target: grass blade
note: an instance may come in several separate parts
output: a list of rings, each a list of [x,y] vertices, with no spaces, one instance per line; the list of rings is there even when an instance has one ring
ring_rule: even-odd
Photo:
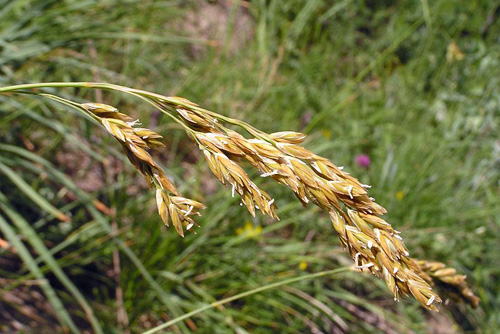
[[[76,334],[81,333],[66,310],[65,307],[48,281],[45,277],[28,250],[17,236],[14,230],[3,217],[4,216],[0,215],[0,229],[7,239],[15,248],[23,261],[32,274],[40,283],[39,285],[54,309],[55,316],[57,317],[62,326],[70,329],[70,331]]]
[[[83,309],[95,332],[101,334],[103,332],[88,302],[78,289],[63,271],[55,259],[51,255],[47,248],[36,232],[25,219],[16,212],[9,204],[7,199],[4,194],[0,192],[0,207],[16,226],[19,230],[23,231],[23,235],[25,235],[28,241],[36,251],[37,251],[54,274],[65,287],[75,298]]]
[[[56,218],[62,221],[68,221],[70,218],[60,211],[51,204],[39,194],[15,172],[10,168],[4,164],[0,162],[0,171],[8,177],[22,192],[43,210],[50,214]]]
[[[141,334],[152,334],[175,324],[181,321],[203,312],[209,309],[217,307],[242,298],[264,291],[301,281],[315,278],[329,275],[333,275],[348,271],[351,267],[342,267],[336,269],[314,273],[313,274],[305,275],[266,285],[229,297],[202,307],[195,310],[184,315],[171,320],[163,324],[153,328],[147,331]]]
[[[110,235],[112,235],[112,230],[110,225],[106,219],[93,205],[90,196],[78,188],[74,182],[67,176],[58,170],[49,162],[45,159],[36,155],[29,151],[15,146],[4,144],[0,144],[0,150],[11,152],[40,164],[45,168],[47,173],[74,193],[82,202],[92,216],[104,229]],[[175,316],[179,315],[178,303],[168,294],[164,290],[156,281],[134,252],[120,238],[114,237],[113,239],[120,249],[129,259],[133,263],[150,286],[154,290],[161,301],[170,311]]]

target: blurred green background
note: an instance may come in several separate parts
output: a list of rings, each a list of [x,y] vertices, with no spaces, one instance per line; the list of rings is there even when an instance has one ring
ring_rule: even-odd
[[[500,332],[500,200],[500,5],[499,1],[357,0],[154,1],[150,0],[0,0],[0,85],[48,81],[104,81],[187,98],[208,109],[244,120],[267,132],[291,130],[308,133],[306,147],[336,162],[364,183],[372,184],[371,195],[388,210],[387,220],[401,232],[413,256],[443,262],[465,273],[482,302],[478,310],[451,302],[433,315],[408,298],[395,304],[384,283],[368,275],[351,272],[304,281],[251,296],[202,313],[161,332],[166,333],[494,333]],[[154,195],[122,154],[119,145],[101,130],[69,109],[34,98],[0,94],[0,333],[64,333],[60,322],[71,319],[72,332],[139,333],[222,298],[288,278],[350,265],[350,257],[342,250],[327,217],[314,207],[303,209],[287,189],[252,174],[278,201],[280,223],[259,216],[253,219],[210,174],[197,149],[178,126],[147,105],[128,97],[104,92],[69,89],[56,91],[69,99],[110,103],[163,135],[167,146],[157,157],[184,194],[207,204],[198,234],[180,238],[173,229],[165,229],[155,211]],[[354,160],[361,154],[369,155],[371,165],[362,168]],[[53,218],[58,210],[72,219],[65,222]]]

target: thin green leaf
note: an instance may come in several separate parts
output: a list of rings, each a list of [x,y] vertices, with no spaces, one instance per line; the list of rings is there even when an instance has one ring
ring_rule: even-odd
[[[264,291],[301,281],[324,276],[338,274],[342,272],[348,271],[351,267],[342,267],[332,270],[324,271],[297,277],[266,285],[241,293],[204,306],[167,322],[142,333],[143,334],[152,334],[175,324],[181,321],[203,312],[209,309],[217,307],[242,298]]]
[[[35,278],[39,281],[39,285],[54,309],[55,315],[63,327],[68,327],[75,334],[81,333],[71,318],[65,307],[48,281],[45,277],[28,250],[17,236],[14,230],[3,217],[4,216],[0,215],[0,229],[6,237],[8,241],[12,244],[27,267]]]
[[[4,194],[0,192],[0,207],[27,239],[34,249],[37,251],[54,274],[65,287],[76,299],[84,311],[93,328],[96,333],[104,333],[89,304],[85,298],[78,289],[63,271],[56,260],[52,256],[40,237],[38,236],[36,232],[25,219],[16,212],[9,204],[7,199]]]
[[[68,221],[70,218],[56,208],[45,199],[37,192],[13,170],[4,164],[0,162],[0,171],[8,177],[21,191],[43,210],[50,214],[56,218],[62,221]]]

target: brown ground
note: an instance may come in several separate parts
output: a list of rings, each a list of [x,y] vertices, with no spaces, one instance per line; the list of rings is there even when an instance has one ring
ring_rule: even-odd
[[[243,1],[239,3],[235,1],[221,0],[212,2],[200,1],[196,8],[189,12],[179,24],[179,30],[194,38],[201,38],[213,41],[222,50],[227,49],[229,55],[234,53],[239,50],[253,38],[255,22],[250,15],[247,9],[249,5],[247,2]],[[191,49],[193,57],[198,58],[202,57],[206,50],[206,46],[202,45],[192,44]]]

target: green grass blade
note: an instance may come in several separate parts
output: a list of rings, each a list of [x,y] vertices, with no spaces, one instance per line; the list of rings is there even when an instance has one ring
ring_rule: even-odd
[[[76,299],[84,311],[93,328],[96,333],[103,333],[98,321],[95,316],[88,302],[78,289],[63,271],[55,259],[51,256],[49,251],[36,232],[25,219],[16,212],[9,204],[7,199],[4,194],[0,192],[0,207],[27,239],[32,246],[37,251],[54,274],[65,287]]]
[[[168,44],[177,43],[194,44],[209,45],[213,45],[214,42],[209,40],[184,37],[176,36],[161,36],[149,34],[145,34],[129,32],[100,32],[96,34],[84,34],[74,37],[88,39],[86,38],[101,39],[105,39],[118,40],[122,39],[127,40],[137,40],[143,42],[163,43]]]
[[[71,318],[65,307],[48,281],[45,277],[28,250],[18,238],[14,230],[3,217],[4,216],[0,215],[0,229],[7,239],[14,247],[25,264],[32,274],[40,283],[39,285],[54,309],[55,315],[63,327],[68,327],[70,331],[76,334],[81,333]]]
[[[74,192],[76,196],[80,199],[94,219],[100,224],[109,235],[113,233],[110,225],[106,219],[93,205],[90,196],[78,188],[70,178],[58,170],[49,162],[45,159],[36,155],[29,151],[12,145],[0,144],[0,150],[2,150],[17,154],[23,157],[40,164],[45,168],[47,173],[53,177],[59,182],[70,190]],[[155,292],[163,304],[171,311],[174,316],[178,316],[180,314],[178,306],[176,307],[178,303],[168,294],[163,289],[156,281],[138,257],[120,238],[114,237],[113,239],[120,249],[130,260],[136,267],[144,278]]]
[[[4,164],[0,162],[0,171],[8,177],[22,192],[43,210],[50,214],[56,218],[62,221],[68,221],[69,217],[56,208],[45,199],[37,192],[13,170]]]
[[[101,234],[101,227],[97,226],[97,222],[92,221],[82,226],[77,230],[69,235],[65,240],[51,248],[49,251],[52,256],[60,252],[77,241],[82,234],[87,238],[97,237],[100,232]],[[44,259],[40,256],[35,259],[36,263],[41,263]]]
[[[242,298],[268,290],[297,282],[315,278],[325,276],[338,274],[350,270],[350,267],[343,267],[335,269],[301,276],[266,285],[241,293],[204,306],[188,313],[184,315],[171,320],[163,324],[142,333],[145,334],[152,334],[175,324],[181,321],[203,312],[209,309],[217,307]]]

